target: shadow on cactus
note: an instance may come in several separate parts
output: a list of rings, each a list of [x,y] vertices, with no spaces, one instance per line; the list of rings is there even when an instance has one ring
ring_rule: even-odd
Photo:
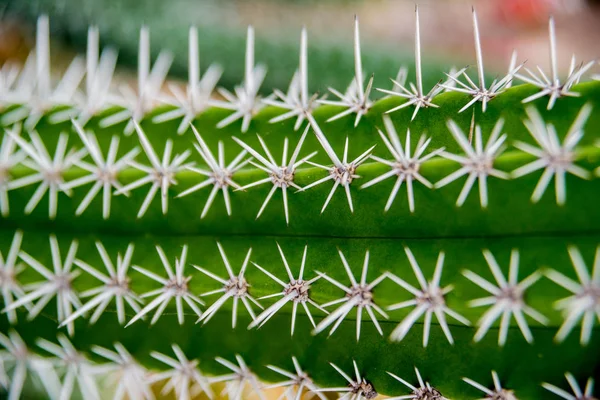
[[[550,19],[551,69],[538,76],[514,58],[504,77],[487,83],[476,15],[473,11],[477,71],[452,70],[429,92],[422,83],[417,9],[415,82],[409,84],[404,70],[390,88],[375,88],[362,67],[357,19],[354,26],[355,76],[344,93],[334,89],[328,98],[308,92],[307,32],[302,31],[298,69],[288,89],[262,99],[258,92],[267,69],[254,61],[254,32],[249,27],[243,81],[234,91],[215,90],[221,70],[214,66],[200,74],[196,29],[190,28],[189,84],[161,90],[172,58],[164,53],[151,63],[148,30],[141,29],[137,87],[111,87],[116,52],[98,49],[99,32],[90,27],[87,58],[74,61],[57,84],[50,76],[48,18],[39,18],[36,48],[22,68],[8,63],[2,69],[3,132],[0,153],[0,265],[4,315],[1,322],[0,383],[9,398],[147,399],[171,395],[180,398],[311,398],[373,399],[380,394],[399,399],[592,399],[600,352],[597,322],[600,317],[599,174],[600,83],[583,82],[594,63],[574,64],[563,81],[556,70],[554,22]],[[387,96],[374,101],[374,88]]]

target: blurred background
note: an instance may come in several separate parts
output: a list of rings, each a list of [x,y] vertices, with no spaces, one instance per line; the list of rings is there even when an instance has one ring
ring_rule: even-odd
[[[309,80],[311,89],[325,93],[327,86],[345,88],[353,75],[352,24],[354,13],[360,17],[364,69],[368,74],[375,73],[375,87],[392,86],[387,77],[394,77],[402,64],[412,70],[414,63],[414,0],[113,0],[0,0],[0,62],[10,58],[24,59],[34,43],[35,20],[42,12],[50,15],[53,60],[57,68],[68,63],[73,52],[84,51],[87,27],[93,23],[100,28],[102,45],[111,45],[119,49],[120,76],[127,80],[128,72],[136,65],[138,33],[141,24],[150,25],[153,56],[161,49],[169,49],[176,56],[170,73],[173,78],[187,78],[187,28],[193,24],[199,27],[201,66],[204,70],[212,61],[221,64],[225,69],[220,85],[231,87],[242,80],[246,26],[252,24],[256,29],[256,61],[267,63],[269,70],[262,91],[268,93],[275,87],[286,88],[297,65],[300,28],[305,24],[309,33]],[[416,2],[420,8],[425,84],[427,88],[435,84],[451,66],[461,67],[475,62],[471,16],[471,6],[475,6],[478,12],[486,70],[493,77],[506,71],[513,49],[517,50],[520,62],[527,60],[527,66],[540,65],[548,69],[548,16],[555,15],[557,26],[559,65],[565,73],[573,53],[579,62],[600,58],[600,0],[431,0]]]

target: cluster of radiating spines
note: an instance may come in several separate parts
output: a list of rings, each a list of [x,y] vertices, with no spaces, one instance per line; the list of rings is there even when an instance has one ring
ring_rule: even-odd
[[[207,215],[221,191],[227,215],[232,215],[231,198],[235,191],[248,189],[260,185],[273,185],[257,214],[257,219],[262,215],[276,191],[281,189],[286,223],[290,221],[288,201],[290,190],[301,192],[330,181],[332,186],[322,208],[324,212],[338,188],[343,189],[350,211],[354,210],[351,186],[360,176],[356,171],[369,159],[390,167],[388,171],[363,184],[360,188],[368,188],[390,178],[396,179],[383,211],[389,211],[405,181],[410,213],[415,211],[414,181],[428,188],[438,189],[466,176],[464,185],[455,205],[462,206],[477,182],[481,208],[488,207],[488,178],[515,179],[544,170],[530,198],[533,203],[539,202],[553,180],[557,205],[564,205],[567,197],[566,176],[570,174],[581,179],[590,179],[594,174],[578,165],[579,143],[584,135],[584,126],[592,112],[592,105],[586,104],[581,109],[562,141],[553,125],[545,122],[533,106],[526,109],[528,118],[523,122],[535,144],[515,140],[514,147],[536,159],[510,172],[495,168],[496,159],[507,149],[507,134],[503,133],[503,119],[498,119],[484,144],[482,128],[472,121],[469,133],[464,132],[452,119],[446,125],[462,151],[458,155],[440,148],[427,152],[432,140],[423,134],[413,148],[410,130],[401,138],[388,116],[383,117],[384,132],[378,130],[380,138],[392,158],[383,158],[372,154],[374,146],[365,150],[351,161],[348,157],[350,138],[346,138],[343,154],[338,155],[315,119],[308,113],[309,122],[289,158],[289,140],[285,138],[281,156],[272,154],[264,140],[258,136],[261,149],[255,148],[238,138],[232,138],[242,149],[231,162],[226,164],[224,142],[219,141],[215,150],[210,148],[195,127],[191,126],[195,139],[194,147],[203,162],[198,164],[189,160],[191,150],[173,155],[173,140],[167,139],[163,149],[156,150],[138,123],[133,123],[141,148],[135,147],[119,158],[119,137],[114,136],[105,155],[95,136],[73,119],[73,125],[84,147],[69,146],[67,133],[61,134],[52,155],[37,132],[30,132],[28,141],[17,127],[7,129],[0,145],[0,209],[4,217],[9,215],[9,191],[32,185],[38,186],[24,208],[26,214],[31,213],[47,193],[49,201],[48,215],[52,220],[57,214],[60,193],[70,196],[78,188],[88,190],[74,213],[81,216],[97,197],[101,197],[103,219],[110,218],[112,195],[127,195],[134,190],[149,188],[136,217],[143,217],[158,194],[163,214],[168,212],[170,186],[178,185],[177,176],[181,171],[191,171],[204,179],[179,193],[177,198],[210,188],[209,197],[199,213],[201,219]],[[435,157],[441,157],[457,163],[459,168],[434,184],[421,174],[421,165]],[[332,164],[324,165],[313,162],[316,151],[302,156],[302,147],[311,129]],[[295,181],[299,168],[308,165],[327,171],[325,176],[301,188]],[[242,186],[235,181],[234,175],[248,164],[268,175],[256,181]],[[139,169],[144,175],[126,185],[121,184],[120,175],[127,168]],[[32,174],[13,179],[11,170],[18,165],[24,165],[33,170]],[[83,169],[83,176],[67,181],[64,174],[74,167]],[[138,161],[143,156],[147,161]]]
[[[330,363],[345,381],[342,387],[322,387],[317,385],[303,368],[296,357],[292,357],[292,368],[288,369],[272,365],[264,366],[281,375],[283,380],[272,384],[261,382],[256,374],[238,353],[232,361],[218,356],[214,361],[231,371],[221,376],[208,376],[199,369],[199,359],[189,359],[178,345],[173,344],[170,351],[163,353],[154,351],[149,354],[165,366],[162,370],[147,369],[131,355],[125,346],[117,342],[110,348],[91,346],[94,361],[86,353],[75,348],[66,336],[59,334],[57,343],[42,339],[37,339],[36,344],[42,351],[36,352],[29,348],[16,331],[12,330],[6,335],[0,332],[0,386],[7,391],[9,400],[18,400],[21,396],[25,383],[30,382],[41,387],[50,399],[67,399],[80,393],[85,399],[99,400],[105,386],[109,387],[108,399],[154,400],[153,388],[158,386],[162,395],[174,394],[178,399],[189,400],[201,394],[212,400],[215,396],[215,384],[225,384],[221,395],[233,400],[248,398],[264,399],[268,390],[277,389],[282,393],[280,398],[297,399],[315,397],[323,400],[327,398],[324,393],[337,393],[339,399],[355,400],[372,399],[378,396],[375,386],[362,374],[355,359],[349,374],[337,365]],[[416,379],[412,377],[404,379],[392,372],[387,373],[406,387],[406,391],[389,399],[440,400],[446,399],[440,391],[423,379],[420,370],[415,367]],[[593,400],[593,379],[589,378],[582,390],[574,376],[568,371],[565,375],[569,388],[562,388],[546,382],[541,384],[545,389],[560,398],[568,400]],[[483,392],[486,398],[501,400],[517,400],[518,391],[502,387],[498,373],[491,370],[492,380],[481,383],[466,377],[462,379],[465,383]]]
[[[245,363],[241,356],[235,355],[237,365],[225,359],[218,357],[216,361],[232,371],[224,376],[207,377],[198,367],[200,361],[196,359],[189,360],[177,344],[172,345],[172,352],[165,354],[155,351],[149,355],[163,364],[166,369],[158,371],[147,369],[135,359],[121,343],[114,343],[114,350],[94,345],[90,350],[100,362],[94,362],[83,352],[77,350],[65,335],[58,334],[58,344],[42,339],[37,340],[37,346],[50,356],[41,355],[31,351],[16,331],[10,331],[8,337],[0,332],[0,345],[4,348],[0,352],[2,385],[8,392],[9,400],[18,400],[23,392],[23,387],[26,381],[39,382],[49,399],[68,399],[77,394],[81,394],[85,399],[100,400],[100,389],[106,384],[109,389],[113,399],[150,400],[155,398],[152,388],[156,385],[162,386],[160,393],[165,396],[173,392],[178,399],[189,400],[203,393],[210,399],[214,398],[213,384],[217,382],[225,382],[229,398],[238,400],[248,393],[247,384],[262,397],[263,385]],[[311,384],[310,390],[317,389],[315,385]]]
[[[75,118],[83,127],[92,117],[100,117],[99,124],[104,127],[126,122],[125,133],[131,134],[138,123],[160,104],[171,105],[171,109],[152,117],[155,124],[180,118],[178,133],[184,133],[195,118],[209,107],[223,108],[233,112],[216,125],[221,128],[241,119],[241,132],[247,131],[254,116],[267,104],[284,110],[282,114],[271,119],[273,123],[295,118],[295,130],[299,129],[308,116],[322,103],[344,108],[327,121],[332,121],[353,114],[356,126],[374,103],[371,97],[373,75],[365,82],[361,56],[358,17],[354,23],[354,76],[344,94],[331,87],[329,91],[339,99],[329,100],[308,92],[307,32],[304,27],[301,33],[299,67],[293,76],[287,92],[276,90],[273,95],[264,98],[258,93],[266,74],[266,67],[254,62],[254,29],[248,28],[245,58],[244,81],[232,91],[221,88],[217,89],[223,100],[212,98],[222,72],[221,66],[212,65],[201,75],[199,64],[198,33],[195,27],[189,29],[188,82],[184,91],[179,85],[169,84],[169,95],[162,88],[172,61],[172,54],[162,51],[152,66],[150,54],[149,29],[143,26],[140,32],[137,79],[137,87],[122,85],[114,91],[111,84],[117,56],[116,51],[109,48],[99,52],[99,35],[96,27],[90,27],[88,34],[87,57],[76,57],[54,88],[50,68],[49,21],[45,15],[38,19],[36,46],[21,69],[11,62],[0,70],[0,100],[4,106],[18,105],[2,116],[1,123],[6,126],[24,120],[26,128],[31,131],[45,114],[53,124]],[[476,12],[472,12],[477,74],[474,80],[467,73],[468,67],[451,71],[428,92],[423,91],[419,15],[416,8],[415,41],[415,83],[405,84],[406,69],[401,67],[391,90],[376,88],[387,95],[401,97],[405,102],[387,111],[391,112],[408,107],[414,107],[413,120],[421,108],[440,106],[434,103],[434,97],[445,91],[455,91],[469,95],[471,99],[461,108],[461,112],[478,102],[482,102],[482,111],[486,110],[487,103],[511,86],[515,79],[537,86],[540,90],[522,101],[526,103],[542,97],[549,97],[548,109],[552,108],[559,97],[580,96],[573,88],[593,66],[595,61],[577,64],[574,55],[566,79],[561,81],[557,66],[556,38],[553,18],[549,20],[550,70],[547,74],[540,66],[535,73],[522,64],[517,65],[516,52],[512,57],[507,74],[494,80],[491,84],[486,83],[479,29]],[[108,116],[104,114],[115,106],[118,110]]]
[[[199,322],[206,323],[228,302],[232,303],[232,328],[236,327],[240,301],[252,320],[248,328],[261,327],[288,304],[292,305],[291,334],[294,334],[298,305],[302,306],[313,327],[313,335],[328,329],[331,336],[348,316],[355,316],[357,342],[360,338],[362,319],[365,312],[380,334],[384,334],[377,317],[390,319],[375,295],[375,287],[387,278],[398,285],[414,298],[386,306],[388,311],[412,308],[390,335],[391,341],[402,341],[419,320],[423,319],[423,346],[428,346],[433,317],[437,320],[449,343],[454,343],[447,316],[469,327],[471,322],[448,306],[447,297],[454,287],[441,284],[445,254],[440,251],[432,278],[427,280],[420,265],[410,249],[404,249],[418,284],[417,288],[392,272],[384,272],[374,278],[369,276],[370,252],[366,252],[358,280],[342,251],[338,250],[348,283],[335,279],[317,270],[314,276],[305,277],[308,247],[304,251],[298,268],[293,268],[281,247],[277,246],[287,278],[282,278],[251,260],[252,248],[248,251],[238,272],[232,267],[222,245],[216,243],[226,271],[224,276],[214,273],[214,269],[192,264],[193,268],[220,284],[220,288],[199,294],[192,293],[189,286],[192,275],[184,271],[187,264],[187,246],[183,246],[173,265],[160,246],[155,247],[165,272],[160,273],[132,264],[134,246],[130,243],[124,254],[118,253],[112,258],[100,242],[95,242],[102,264],[93,266],[77,257],[78,241],[72,241],[63,259],[57,237],[50,235],[52,267],[47,267],[21,249],[22,233],[17,230],[5,259],[0,252],[0,284],[4,299],[4,310],[12,324],[17,321],[16,308],[24,307],[29,319],[34,318],[54,299],[60,328],[66,326],[70,335],[74,334],[74,321],[91,313],[88,321],[93,324],[109,306],[116,307],[118,323],[128,326],[152,314],[150,324],[155,324],[168,307],[175,308],[178,324],[184,324],[186,310],[191,310]],[[544,275],[573,294],[554,303],[564,320],[555,338],[560,343],[581,324],[580,343],[586,345],[590,341],[596,319],[600,319],[600,245],[596,251],[594,263],[590,273],[578,248],[570,245],[568,252],[577,276],[577,281],[552,269],[537,271],[522,279],[519,275],[519,251],[512,251],[508,268],[503,268],[490,251],[484,248],[483,255],[491,272],[492,280],[469,270],[463,271],[464,276],[488,294],[468,302],[468,307],[488,307],[476,324],[475,342],[480,341],[495,323],[499,323],[498,345],[503,346],[507,340],[509,327],[513,317],[526,342],[534,342],[527,319],[546,326],[549,320],[527,303],[527,291]],[[281,291],[256,299],[252,295],[246,273],[251,264],[281,287]],[[312,285],[321,278],[342,290],[340,298],[324,304],[317,304],[311,296]],[[131,290],[130,267],[158,284],[156,288],[140,295]],[[83,271],[100,281],[98,287],[79,293],[76,289],[75,281]],[[17,277],[26,268],[32,268],[42,277],[40,281],[23,286]],[[269,298],[280,298],[266,308],[259,302]],[[310,308],[319,310],[321,321],[316,323]],[[127,307],[136,314],[126,322]],[[206,299],[216,296],[215,300],[203,310]]]

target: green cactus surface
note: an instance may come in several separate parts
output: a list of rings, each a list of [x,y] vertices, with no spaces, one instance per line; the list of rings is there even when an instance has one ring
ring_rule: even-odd
[[[600,369],[600,218],[598,173],[600,166],[600,82],[585,79],[592,63],[578,65],[560,85],[530,78],[521,64],[512,66],[505,78],[487,88],[477,40],[479,74],[452,71],[428,96],[418,84],[414,91],[370,101],[370,77],[357,65],[356,77],[338,105],[331,96],[319,103],[307,93],[306,51],[301,51],[299,71],[288,92],[259,99],[260,71],[253,61],[253,31],[249,28],[244,81],[233,94],[221,91],[223,99],[211,98],[203,109],[195,108],[188,126],[185,107],[159,104],[160,73],[145,68],[144,33],[140,45],[140,87],[120,94],[138,99],[133,107],[104,90],[108,79],[91,32],[82,92],[71,90],[78,68],[55,89],[43,75],[47,19],[39,18],[37,56],[13,78],[8,67],[2,68],[4,86],[0,156],[0,264],[4,314],[0,319],[0,383],[10,398],[152,398],[171,393],[177,398],[216,397],[223,381],[228,398],[264,398],[270,384],[280,382],[286,398],[309,398],[310,394],[356,400],[374,398],[376,394],[417,399],[593,399],[593,379]],[[198,74],[190,74],[191,84],[179,94],[198,102],[203,88]],[[115,347],[125,349],[136,361],[110,356]],[[188,358],[165,362],[180,352]],[[102,94],[102,105],[87,106]]]

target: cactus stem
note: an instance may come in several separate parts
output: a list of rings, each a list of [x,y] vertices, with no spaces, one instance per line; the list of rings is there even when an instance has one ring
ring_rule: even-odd
[[[502,389],[498,374],[492,371],[493,384],[476,372],[496,370],[520,396],[544,397],[546,390],[568,400],[592,400],[592,380],[581,390],[576,381],[596,368],[594,333],[600,314],[600,246],[597,242],[596,181],[581,181],[600,173],[593,107],[598,101],[598,82],[576,85],[593,64],[572,64],[564,83],[558,77],[554,20],[550,20],[551,73],[537,77],[520,69],[514,52],[506,75],[486,84],[481,38],[475,9],[472,14],[477,71],[453,70],[427,93],[423,88],[419,8],[415,8],[414,42],[415,80],[406,85],[406,70],[401,68],[388,97],[376,106],[370,98],[373,80],[363,73],[358,18],[354,19],[354,77],[345,93],[329,88],[338,98],[330,102],[308,91],[307,30],[301,29],[298,67],[287,89],[264,98],[258,93],[267,69],[254,61],[254,29],[248,27],[243,82],[231,92],[219,89],[224,101],[211,98],[222,70],[212,65],[201,75],[197,29],[191,26],[188,36],[188,82],[163,94],[162,88],[172,56],[164,52],[152,63],[148,27],[140,30],[137,88],[123,87],[113,96],[111,85],[117,52],[99,47],[99,29],[89,27],[86,63],[77,57],[57,82],[51,80],[48,17],[38,18],[37,44],[22,70],[0,67],[0,124],[13,123],[0,142],[0,211],[4,224],[0,262],[0,286],[7,320],[0,336],[0,384],[14,400],[45,388],[45,398],[110,396],[153,399],[153,385],[160,385],[163,393],[186,399],[203,392],[210,399],[212,382],[223,382],[230,398],[246,398],[250,388],[262,398],[265,387],[281,387],[281,397],[325,396],[324,392],[340,392],[341,399],[366,400],[377,394],[363,372],[386,394],[393,393],[380,374],[399,362],[398,375],[411,374],[414,363],[434,375],[435,389],[415,370],[414,386],[390,373],[411,391],[394,399],[440,400],[469,391],[500,400],[515,400],[512,390]],[[389,272],[369,266],[369,249],[378,259],[393,260],[402,251],[398,245],[410,245],[421,257],[438,257],[429,281],[408,246],[404,248],[412,273],[405,261]],[[344,240],[365,256],[359,278],[338,248],[345,273],[327,251]],[[231,372],[209,379],[197,368],[202,354],[213,357]],[[342,133],[344,123],[331,124],[326,137],[312,113],[322,102],[339,107],[323,108],[318,120],[350,119],[358,127]],[[190,244],[190,254],[203,255],[201,280],[185,268],[188,245],[181,247],[182,237]],[[337,332],[333,348],[320,337],[290,338],[280,332],[290,323],[290,334]],[[337,365],[349,354],[372,368],[345,374]],[[551,109],[560,96],[581,96],[542,113],[521,103],[537,98],[546,106]],[[512,249],[508,267],[502,269],[491,252],[480,248]],[[208,250],[218,237],[242,266],[234,272],[222,246],[217,243],[220,256]],[[538,369],[535,362],[559,346],[561,359]],[[305,372],[293,355],[310,347],[319,359],[308,359]],[[511,323],[518,357],[504,358]],[[275,375],[259,368],[264,365],[286,380],[269,386],[257,380]],[[293,274],[288,261],[295,249],[304,253]],[[264,351],[264,336],[278,338],[275,351]],[[408,200],[391,209],[405,181]],[[377,343],[392,318],[390,341],[403,343]],[[531,83],[505,91],[524,72]],[[364,175],[359,187],[380,186],[352,194],[351,183]],[[267,206],[280,187],[284,207]],[[306,265],[308,244],[321,273]],[[567,239],[575,242],[567,248],[574,273],[560,248]],[[274,236],[285,273],[268,243]],[[386,115],[403,107],[413,118],[425,107],[415,124],[404,113]],[[280,129],[293,127],[302,136],[276,135]],[[543,282],[537,266],[552,262]],[[240,324],[260,331],[235,330],[241,303]],[[30,352],[11,325],[40,353]],[[166,314],[171,308],[177,317],[178,332]],[[586,255],[590,245],[597,246],[593,263]],[[224,206],[210,208],[222,191]],[[320,361],[330,362],[334,369],[318,370]],[[197,156],[188,149],[191,129]],[[433,149],[424,129],[442,147]],[[381,140],[385,146],[379,155],[372,145]],[[329,219],[317,219],[331,203]],[[402,312],[388,317],[384,305]],[[567,384],[555,381],[568,369]],[[296,218],[296,208],[314,217]],[[230,135],[240,127],[251,136]],[[460,364],[461,352],[466,352],[470,363]],[[455,115],[469,108],[473,118]],[[33,231],[25,240],[19,226]],[[211,294],[213,301],[205,310],[203,300]],[[155,247],[160,258],[146,260]],[[371,135],[381,121],[380,137]],[[407,367],[401,358],[418,360]],[[136,322],[123,336],[119,330]],[[122,132],[137,134],[123,141]],[[446,253],[445,285],[441,284]],[[153,334],[139,334],[151,325]],[[128,212],[134,206],[139,220]],[[385,278],[396,282],[387,289]]]

